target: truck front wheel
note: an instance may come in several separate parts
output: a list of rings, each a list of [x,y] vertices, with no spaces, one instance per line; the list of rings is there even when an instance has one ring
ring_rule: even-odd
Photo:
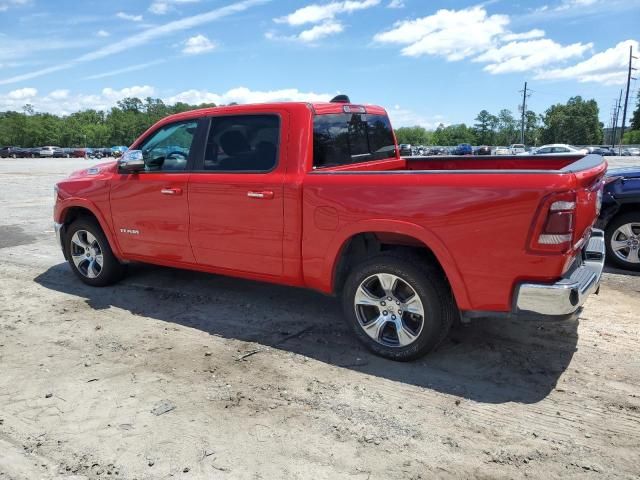
[[[101,228],[96,221],[82,216],[71,223],[66,230],[64,246],[67,259],[73,272],[86,284],[99,287],[110,285],[121,279],[124,273],[124,267],[113,254],[107,239]]]
[[[606,229],[605,236],[607,251],[607,258],[619,267],[628,270],[640,271],[640,212],[635,211],[616,216]]]
[[[390,254],[385,254],[373,258],[355,267],[348,276],[343,292],[343,307],[346,318],[358,337],[368,349],[381,356],[398,361],[409,361],[424,355],[436,348],[447,336],[456,313],[455,305],[450,290],[441,273],[438,269],[419,258]]]

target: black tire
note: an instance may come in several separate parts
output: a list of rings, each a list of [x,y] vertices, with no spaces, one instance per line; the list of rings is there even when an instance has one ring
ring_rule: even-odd
[[[86,217],[80,217],[72,222],[66,229],[64,240],[65,255],[72,270],[76,276],[86,284],[97,287],[101,287],[111,285],[121,280],[125,272],[125,266],[121,264],[115,256],[104,233],[96,220]],[[103,263],[99,273],[94,278],[90,278],[78,268],[72,258],[73,248],[72,238],[78,231],[85,231],[90,233],[96,240],[102,255]]]
[[[635,212],[629,212],[617,216],[610,222],[605,231],[605,239],[607,254],[607,258],[610,262],[623,269],[635,271],[640,271],[640,263],[633,263],[620,258],[612,248],[612,240],[614,240],[613,236],[620,227],[627,224],[640,224],[640,211]],[[635,232],[640,232],[639,228],[635,228]]]
[[[457,315],[457,309],[450,289],[439,269],[420,258],[410,255],[389,253],[374,257],[356,266],[347,277],[342,294],[343,308],[346,319],[361,342],[375,354],[397,361],[409,361],[421,357],[438,347],[447,336]],[[399,278],[413,289],[420,299],[424,308],[421,331],[410,344],[403,346],[389,346],[375,340],[366,333],[358,317],[355,304],[356,294],[361,284],[373,276],[382,273],[391,274]]]

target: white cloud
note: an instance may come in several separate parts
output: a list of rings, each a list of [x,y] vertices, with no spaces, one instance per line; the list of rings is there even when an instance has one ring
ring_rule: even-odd
[[[242,104],[287,101],[305,101],[312,102],[329,100],[336,94],[307,92],[302,92],[295,88],[265,91],[251,90],[245,87],[234,88],[222,93],[217,93],[206,90],[188,90],[169,96],[161,96],[157,89],[148,85],[137,85],[121,89],[105,88],[96,94],[72,93],[67,90],[54,90],[45,95],[38,95],[38,91],[33,88],[23,88],[11,91],[5,94],[0,94],[0,111],[13,110],[19,112],[26,103],[32,104],[36,111],[54,113],[60,115],[65,115],[85,109],[108,110],[120,100],[126,97],[137,97],[143,99],[149,96],[154,98],[160,96],[166,104],[181,102],[198,105],[204,103],[227,104],[234,102]]]
[[[404,2],[401,0],[391,0],[387,6],[387,8],[398,9],[404,8],[405,6]]]
[[[535,78],[549,80],[576,80],[579,82],[594,82],[607,85],[622,84],[626,81],[628,61],[629,57],[629,46],[632,46],[634,51],[638,52],[639,46],[639,42],[635,40],[627,40],[617,44],[616,46],[595,54],[590,58],[579,63],[568,67],[552,69],[538,72]]]
[[[135,22],[139,22],[143,19],[142,15],[136,15],[128,14],[124,12],[118,12],[116,15],[118,18]]]
[[[104,30],[100,30],[95,34],[99,37],[103,37],[103,38],[111,36],[110,35],[110,33]]]
[[[259,91],[251,90],[245,87],[238,87],[221,94],[219,94],[205,90],[199,90],[191,89],[166,98],[165,101],[170,104],[178,102],[183,102],[191,104],[211,103],[222,104],[228,104],[234,102],[241,104],[250,103],[258,103],[288,101],[328,101],[335,95],[326,93],[302,92],[297,89],[286,89],[266,91]]]
[[[169,11],[170,7],[168,3],[169,2],[161,1],[154,1],[150,6],[148,10],[152,13],[158,15],[163,15],[167,13]]]
[[[483,70],[494,74],[531,71],[550,64],[556,64],[574,57],[581,56],[593,47],[592,43],[583,44],[579,43],[564,46],[549,39],[537,39],[528,41],[515,41],[487,50],[472,61],[477,62],[489,63]]]
[[[83,55],[67,62],[58,64],[38,70],[0,80],[0,85],[15,83],[49,74],[58,71],[68,69],[78,64],[97,60],[146,44],[152,41],[180,31],[188,30],[197,26],[212,22],[243,11],[257,5],[266,3],[270,0],[244,0],[197,15],[181,18],[161,25],[146,29],[139,33],[124,37],[120,40]]]
[[[435,14],[425,17],[396,23],[392,29],[375,35],[374,40],[381,43],[407,45],[401,50],[402,55],[416,57],[426,55],[444,56],[448,61],[456,61],[479,53],[494,46],[498,37],[506,32],[506,27],[509,23],[509,17],[505,15],[489,15],[481,5],[460,10],[438,10]]]
[[[14,7],[25,6],[31,3],[31,0],[0,0],[0,12],[2,12],[6,11],[10,8]]]
[[[286,16],[275,19],[276,23],[285,23],[294,26],[298,26],[310,23],[318,23],[335,18],[336,15],[343,13],[351,13],[355,11],[370,8],[379,4],[381,0],[348,0],[339,2],[332,2],[324,5],[314,4],[301,8]]]
[[[34,88],[23,88],[21,89],[13,90],[7,94],[7,97],[12,100],[23,100],[32,98],[36,96],[38,92],[38,90]]]
[[[427,129],[435,129],[440,123],[444,123],[442,115],[436,115],[429,117],[406,108],[401,107],[400,105],[395,105],[394,108],[388,110],[387,112],[390,118],[393,128],[420,126]]]
[[[533,29],[527,32],[517,33],[508,33],[501,36],[501,40],[505,42],[520,40],[527,40],[537,38],[541,38],[545,36],[545,31],[540,29]]]
[[[154,0],[151,4],[148,9],[151,13],[158,15],[163,15],[174,9],[173,5],[176,4],[196,3],[201,0]]]
[[[331,21],[326,22],[315,26],[307,30],[302,31],[296,38],[301,41],[307,43],[312,43],[328,36],[342,32],[344,28],[339,22]]]
[[[182,52],[189,55],[201,54],[212,50],[217,46],[212,42],[205,36],[201,34],[198,34],[186,40]]]

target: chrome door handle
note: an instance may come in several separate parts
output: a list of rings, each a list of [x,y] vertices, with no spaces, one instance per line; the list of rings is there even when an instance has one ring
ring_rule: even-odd
[[[273,199],[274,197],[274,192],[272,191],[250,191],[247,193],[247,197],[255,199]]]
[[[161,190],[161,194],[166,195],[181,195],[182,191],[182,189],[178,188],[164,188]]]

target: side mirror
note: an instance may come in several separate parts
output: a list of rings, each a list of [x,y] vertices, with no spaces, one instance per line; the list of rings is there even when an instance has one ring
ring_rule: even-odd
[[[120,171],[128,173],[136,173],[145,169],[145,163],[143,157],[142,151],[138,150],[128,150],[124,152],[118,162],[118,166]]]

